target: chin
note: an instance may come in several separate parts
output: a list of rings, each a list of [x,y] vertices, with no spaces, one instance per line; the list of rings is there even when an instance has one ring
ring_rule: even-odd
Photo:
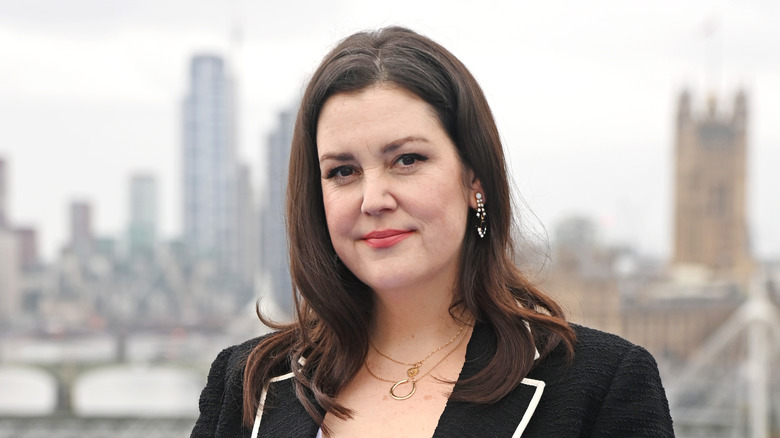
[[[366,282],[372,290],[376,293],[386,292],[399,291],[410,288],[412,286],[413,282],[408,279],[400,279],[395,277],[393,278],[374,279],[376,281]]]

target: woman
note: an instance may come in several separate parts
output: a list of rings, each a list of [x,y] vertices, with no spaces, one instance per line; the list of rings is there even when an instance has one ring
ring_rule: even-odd
[[[287,222],[297,318],[293,324],[277,326],[274,333],[225,350],[215,359],[200,401],[201,414],[191,436],[196,437],[270,436],[311,437],[317,436],[496,437],[673,436],[668,407],[655,362],[645,350],[616,337],[566,323],[560,306],[529,283],[512,262],[510,193],[502,147],[490,109],[478,84],[461,62],[437,43],[406,29],[395,27],[349,36],[328,54],[315,72],[302,99],[293,137],[288,187]]]

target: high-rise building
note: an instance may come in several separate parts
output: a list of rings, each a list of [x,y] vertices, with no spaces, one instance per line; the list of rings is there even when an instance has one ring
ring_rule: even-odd
[[[36,229],[29,227],[17,227],[15,230],[15,234],[17,242],[19,267],[24,271],[30,271],[39,267],[40,261],[38,251],[38,239]]]
[[[0,228],[0,266],[0,325],[9,321],[17,315],[21,300],[20,270],[19,268],[17,242],[16,237],[13,232],[7,229]]]
[[[733,280],[742,283],[748,276],[751,268],[746,215],[746,170],[747,148],[747,99],[743,91],[736,93],[731,111],[719,110],[715,96],[710,98],[705,111],[697,111],[692,108],[690,94],[685,90],[679,97],[675,146],[676,162],[675,185],[674,262],[676,266],[695,266],[711,273],[714,279]]]
[[[258,216],[255,201],[255,192],[252,187],[251,174],[248,165],[242,164],[239,167],[237,182],[237,217],[238,247],[237,274],[244,284],[253,285],[256,271],[258,267],[257,258],[258,249],[256,245],[258,229]]]
[[[10,220],[8,216],[7,198],[6,171],[6,164],[4,159],[0,157],[0,230],[10,228],[10,223],[9,225]]]
[[[69,251],[79,257],[86,257],[91,255],[94,249],[95,242],[92,227],[92,209],[89,203],[82,201],[73,201],[70,206],[70,226],[71,232],[70,236]]]
[[[130,220],[128,226],[128,241],[130,255],[152,255],[157,241],[158,215],[158,194],[156,177],[149,175],[136,175],[131,178],[130,185]]]
[[[7,199],[6,170],[5,161],[0,157],[0,320],[6,323],[17,315],[21,299],[20,270],[16,235],[11,228],[10,219],[8,215]]]
[[[237,198],[236,191],[237,163],[235,153],[234,116],[234,96],[233,83],[227,71],[226,65],[222,57],[211,55],[200,55],[192,57],[189,74],[189,88],[183,106],[183,207],[184,237],[191,253],[199,258],[208,258],[214,260],[230,271],[234,271],[237,258]]]
[[[263,199],[260,240],[260,261],[262,270],[270,277],[273,296],[280,309],[292,315],[293,309],[285,223],[285,196],[287,184],[288,168],[296,110],[280,111],[276,127],[269,136],[266,144],[265,163],[267,179]]]

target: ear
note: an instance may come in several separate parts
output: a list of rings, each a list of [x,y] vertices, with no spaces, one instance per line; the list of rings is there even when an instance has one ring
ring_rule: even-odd
[[[471,208],[476,210],[477,206],[476,201],[476,194],[481,192],[483,204],[488,202],[487,198],[480,181],[475,175],[474,177],[473,171],[470,171],[470,180],[469,201],[469,205]]]

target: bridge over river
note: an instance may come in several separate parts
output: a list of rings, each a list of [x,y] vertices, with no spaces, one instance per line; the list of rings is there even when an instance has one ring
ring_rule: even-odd
[[[146,361],[115,363],[92,359],[88,363],[53,361],[36,365],[0,366],[0,438],[121,437],[188,437],[197,415],[197,398],[204,384],[209,362],[223,346],[232,344],[234,340],[222,338],[187,346],[179,343],[177,353],[170,356],[170,344],[162,349],[166,354],[141,355]],[[660,362],[675,425],[676,435],[680,438],[709,437],[780,438],[780,312],[767,296],[765,283],[757,282],[751,290],[750,297],[701,347],[688,362],[677,367]],[[90,354],[103,348],[90,339]],[[160,359],[167,356],[177,357],[173,362]]]

